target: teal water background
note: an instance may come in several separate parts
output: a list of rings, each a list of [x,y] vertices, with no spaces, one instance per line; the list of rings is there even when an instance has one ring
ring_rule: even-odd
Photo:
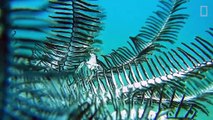
[[[106,54],[111,52],[111,49],[115,49],[119,47],[124,45],[127,46],[127,42],[129,39],[130,41],[129,36],[134,36],[138,34],[141,27],[145,25],[145,21],[150,15],[154,15],[153,11],[159,10],[160,9],[156,6],[159,5],[159,0],[101,0],[99,1],[101,5],[105,10],[106,17],[104,21],[104,29],[101,33],[99,37],[104,42],[102,46],[102,53]],[[190,16],[186,22],[185,26],[183,28],[180,32],[178,40],[179,42],[182,41],[186,42],[187,41],[192,41],[196,35],[204,36],[208,35],[204,32],[210,27],[213,27],[213,0],[192,0],[184,6],[188,7],[185,11],[184,9],[183,12],[189,14]],[[200,17],[200,6],[208,6],[208,16],[204,17]]]
[[[153,11],[159,10],[159,7],[156,6],[159,5],[159,0],[99,0],[100,4],[105,10],[106,17],[104,21],[104,29],[101,33],[99,37],[103,41],[103,45],[100,46],[102,50],[99,54],[107,54],[111,53],[111,50],[123,46],[128,46],[127,41],[130,41],[129,36],[134,36],[138,34],[141,27],[145,25],[145,21],[150,15],[154,15]],[[211,38],[205,31],[212,27],[213,29],[213,0],[192,0],[184,6],[188,7],[185,11],[184,9],[183,12],[189,14],[189,18],[186,21],[186,23],[182,29],[179,34],[177,43],[183,42],[187,43],[188,42],[194,41],[195,36],[200,36],[204,38]],[[199,116],[198,120],[213,120],[213,106],[205,106],[210,108],[210,116],[207,116],[201,113]],[[208,6],[208,16],[201,16],[200,6]]]

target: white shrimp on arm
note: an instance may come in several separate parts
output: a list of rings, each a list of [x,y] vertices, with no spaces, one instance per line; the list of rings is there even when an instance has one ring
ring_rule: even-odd
[[[97,58],[95,54],[90,53],[90,58],[89,60],[85,62],[85,61],[80,64],[75,72],[77,76],[81,79],[85,79],[88,80],[88,81],[92,79],[92,78],[97,72],[102,70],[102,68],[97,62]]]
[[[90,56],[91,56],[89,60],[89,61],[86,62],[87,65],[90,70],[99,70],[97,69],[101,66],[97,64],[97,60],[96,55],[91,53]]]

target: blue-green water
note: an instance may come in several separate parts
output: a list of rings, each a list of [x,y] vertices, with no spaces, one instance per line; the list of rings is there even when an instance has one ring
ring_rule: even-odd
[[[127,45],[126,41],[130,40],[128,36],[134,36],[138,34],[141,27],[145,26],[145,22],[148,17],[155,14],[152,13],[160,8],[156,6],[160,4],[158,0],[105,0],[101,0],[100,2],[101,6],[105,9],[106,17],[104,23],[104,29],[101,33],[100,38],[101,39],[103,40],[104,44],[102,47],[103,51],[103,53],[110,53],[111,49],[115,49],[119,46]],[[209,29],[208,28],[213,26],[213,1],[211,0],[191,0],[190,2],[186,4],[187,9],[182,11],[185,11],[183,12],[189,14],[190,16],[187,21],[180,33],[178,39],[179,43],[181,41],[189,41],[193,40],[195,36],[199,35],[204,36],[206,35],[205,31]],[[208,16],[204,17],[200,17],[200,7],[202,6],[208,6]]]

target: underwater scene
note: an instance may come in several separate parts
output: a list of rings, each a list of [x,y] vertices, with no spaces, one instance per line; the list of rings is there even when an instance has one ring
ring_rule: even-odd
[[[0,109],[0,120],[213,120],[213,0],[0,0]]]

